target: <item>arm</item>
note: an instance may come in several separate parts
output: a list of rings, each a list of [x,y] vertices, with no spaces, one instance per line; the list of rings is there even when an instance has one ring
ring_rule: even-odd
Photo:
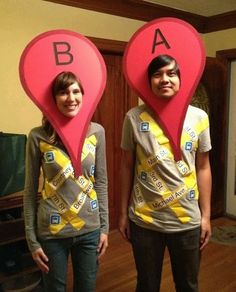
[[[98,200],[100,217],[101,231],[100,239],[97,250],[99,254],[99,258],[103,256],[108,246],[108,233],[109,229],[108,206],[108,191],[107,172],[106,161],[105,132],[102,127],[100,133],[99,131],[98,141],[96,149],[96,161],[95,182],[94,187],[96,191]]]
[[[120,207],[119,226],[119,230],[121,233],[124,239],[129,240],[130,238],[129,226],[128,213],[128,208],[130,197],[132,191],[133,185],[134,170],[135,162],[135,155],[133,151],[127,151],[123,150],[122,152],[121,169],[121,181],[122,189],[120,203]]]
[[[26,175],[25,184],[24,201],[23,199],[24,207],[24,216],[26,237],[29,249],[31,252],[33,258],[39,268],[44,272],[48,272],[48,268],[47,264],[48,258],[44,253],[39,242],[38,242],[36,233],[37,225],[37,198],[39,182],[40,170],[41,163],[40,162],[40,155],[39,146],[36,138],[31,132],[28,137],[26,151]]]
[[[211,215],[211,185],[212,181],[211,176],[211,171],[209,159],[209,152],[205,152],[201,153],[197,152],[196,164],[197,178],[199,193],[199,203],[201,214],[201,235],[200,244],[201,244],[200,248],[201,250],[206,246],[209,241],[211,234],[210,213]]]

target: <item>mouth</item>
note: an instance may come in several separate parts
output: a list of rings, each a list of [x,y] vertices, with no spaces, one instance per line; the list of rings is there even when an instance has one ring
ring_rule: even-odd
[[[171,89],[173,87],[169,86],[160,86],[159,88],[160,90],[165,89]]]
[[[76,104],[74,105],[65,105],[65,108],[70,111],[73,111],[77,109],[78,105]]]

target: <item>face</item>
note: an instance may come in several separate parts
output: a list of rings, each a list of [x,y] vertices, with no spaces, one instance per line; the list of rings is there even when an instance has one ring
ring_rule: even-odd
[[[161,68],[152,75],[151,80],[151,88],[154,94],[160,97],[165,99],[169,99],[176,95],[179,90],[180,86],[180,80],[174,68],[175,68],[175,63],[173,60],[171,63]]]
[[[56,101],[56,104],[59,110],[63,115],[67,117],[72,118],[76,116],[80,110],[82,105],[82,96],[83,96],[80,88],[77,82],[75,82],[66,89],[58,92],[55,97]]]

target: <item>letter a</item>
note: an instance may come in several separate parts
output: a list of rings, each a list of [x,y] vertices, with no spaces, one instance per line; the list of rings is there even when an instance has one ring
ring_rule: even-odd
[[[170,46],[162,33],[160,29],[156,29],[155,32],[155,34],[153,42],[152,51],[152,55],[155,51],[155,47],[158,45],[165,44],[165,45],[169,50],[170,48]],[[158,36],[159,35],[160,35],[161,41],[158,42],[157,40]]]
[[[71,47],[69,43],[65,42],[53,42],[54,53],[55,57],[56,65],[62,65],[71,64],[73,61],[73,56],[70,52]],[[65,55],[67,56],[66,60],[59,59],[59,55]],[[59,48],[60,46],[63,47],[63,46],[65,47],[64,52],[62,49],[60,52]]]

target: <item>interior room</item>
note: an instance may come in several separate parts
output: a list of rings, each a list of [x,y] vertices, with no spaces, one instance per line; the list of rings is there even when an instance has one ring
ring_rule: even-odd
[[[0,52],[1,64],[0,68],[2,89],[2,103],[0,109],[0,132],[27,135],[32,128],[41,125],[42,114],[22,88],[19,75],[19,63],[21,55],[27,44],[35,37],[44,32],[59,29],[75,31],[89,38],[99,50],[103,57],[107,68],[107,84],[101,100],[91,120],[103,124],[106,134],[107,161],[109,188],[109,219],[110,223],[109,246],[105,256],[101,259],[97,282],[97,292],[128,292],[135,291],[136,271],[130,243],[122,239],[118,229],[119,206],[122,187],[118,171],[120,169],[121,153],[120,145],[123,120],[126,112],[131,108],[143,102],[128,85],[124,78],[122,65],[123,55],[127,44],[132,35],[147,22],[160,17],[175,17],[186,21],[198,31],[204,43],[206,52],[206,65],[198,87],[190,103],[203,109],[209,114],[212,145],[210,156],[212,175],[211,222],[216,235],[207,246],[203,252],[199,277],[200,291],[232,292],[236,290],[236,251],[236,111],[236,0],[193,1],[155,0],[151,1],[133,0],[102,0],[98,1],[90,0],[0,0],[1,40]],[[8,266],[2,265],[0,273],[0,291],[9,291],[5,283],[17,281],[21,277],[38,272],[25,243],[23,212],[23,186],[13,193],[0,193],[0,256],[10,252],[16,258],[6,259]],[[163,267],[161,292],[175,291],[168,252],[166,252]],[[71,292],[73,279],[71,271],[71,263],[68,265],[67,291]],[[1,163],[0,176],[7,177],[10,169]],[[39,285],[25,291],[41,291]],[[225,227],[224,234],[219,234]],[[1,153],[1,161],[5,161]]]

